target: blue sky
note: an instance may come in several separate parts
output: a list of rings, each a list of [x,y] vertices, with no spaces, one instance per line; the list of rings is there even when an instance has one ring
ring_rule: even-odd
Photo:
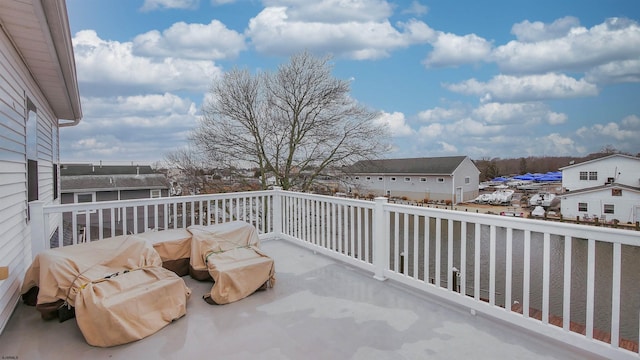
[[[166,153],[187,144],[188,133],[195,127],[202,102],[213,80],[235,66],[255,71],[273,70],[295,53],[307,50],[319,56],[331,54],[335,77],[351,80],[353,98],[381,114],[376,121],[389,125],[393,143],[388,158],[463,155],[476,159],[536,156],[583,156],[609,145],[632,154],[640,153],[640,4],[634,0],[516,1],[368,0],[67,0],[84,117],[77,127],[60,129],[62,162],[101,161],[153,162],[162,160]]]

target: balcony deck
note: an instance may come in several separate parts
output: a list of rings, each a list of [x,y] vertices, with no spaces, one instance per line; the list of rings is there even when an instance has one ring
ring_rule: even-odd
[[[97,359],[186,358],[204,355],[224,359],[461,359],[469,358],[478,359],[512,358],[525,359],[589,359],[594,355],[544,339],[515,327],[479,315],[474,317],[467,310],[436,300],[426,294],[420,294],[390,280],[382,282],[374,279],[371,274],[282,240],[269,240],[262,243],[263,250],[275,259],[277,280],[275,287],[228,305],[207,305],[200,296],[209,291],[212,283],[196,281],[187,276],[183,279],[194,292],[188,303],[186,316],[169,325],[157,333],[134,343],[108,348],[95,348],[86,343],[74,320],[63,322],[41,320],[35,308],[19,304],[0,338],[0,355],[5,359],[50,359],[89,358]]]

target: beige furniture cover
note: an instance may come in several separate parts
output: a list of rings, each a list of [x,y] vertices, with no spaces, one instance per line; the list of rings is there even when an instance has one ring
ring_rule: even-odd
[[[162,260],[162,266],[174,272],[179,276],[184,276],[189,274],[189,267],[191,252],[191,233],[183,228],[178,229],[172,229],[157,231],[151,231],[134,235],[137,237],[143,238],[151,242],[154,248],[158,253]]]
[[[133,236],[127,235],[82,244],[47,250],[36,257],[26,273],[22,288],[23,295],[38,287],[37,305],[66,302],[75,308],[77,322],[87,342],[96,346],[111,346],[126,343],[143,338],[156,332],[163,327],[186,313],[186,304],[191,292],[182,279],[172,272],[161,267],[162,263],[161,258],[148,241]]]
[[[218,304],[227,304],[244,298],[262,287],[272,287],[275,283],[275,273],[274,260],[259,250],[259,239],[255,227],[245,222],[236,221],[227,223],[208,226],[192,226],[188,228],[193,235],[191,263],[196,273],[204,268],[214,281],[210,294],[205,295],[205,299],[210,300]],[[198,253],[194,254],[193,249],[197,249]]]

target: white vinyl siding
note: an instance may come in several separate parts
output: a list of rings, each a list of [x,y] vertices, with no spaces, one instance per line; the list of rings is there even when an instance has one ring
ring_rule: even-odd
[[[0,265],[9,267],[9,278],[0,282],[0,330],[3,329],[19,299],[20,285],[28,264],[32,260],[30,230],[27,220],[27,202],[26,111],[27,97],[31,100],[37,109],[35,142],[36,146],[35,156],[38,161],[38,190],[39,200],[50,202],[53,198],[53,177],[52,158],[58,156],[58,149],[52,138],[53,127],[57,127],[51,109],[4,32],[0,31],[0,97],[0,211],[3,215],[0,219]],[[57,225],[56,221],[51,221],[51,232]]]

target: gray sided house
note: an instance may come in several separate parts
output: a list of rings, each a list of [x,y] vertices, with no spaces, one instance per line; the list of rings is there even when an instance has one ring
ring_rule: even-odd
[[[41,242],[41,238],[32,238],[31,221],[29,206],[39,203],[55,204],[60,202],[59,189],[59,132],[61,128],[78,124],[82,117],[82,113],[69,24],[64,0],[1,0],[0,6],[0,267],[8,267],[8,277],[0,280],[0,333],[19,300],[19,293],[24,274]],[[43,235],[50,239],[57,233],[59,221],[54,217]]]
[[[466,156],[452,156],[448,157],[432,157],[416,158],[369,160],[360,161],[346,169],[347,175],[345,179],[348,189],[351,193],[356,192],[361,196],[386,196],[402,198],[418,201],[450,201],[454,204],[471,200],[478,196],[479,188],[479,176],[480,172],[472,161]]]
[[[150,166],[109,166],[86,164],[63,164],[61,168],[61,203],[76,203],[102,201],[114,201],[135,199],[169,197],[169,182],[164,174],[154,173]],[[164,218],[164,209],[158,209],[158,215],[154,206],[146,209],[147,220],[145,223],[145,211],[144,207],[137,207],[140,209],[130,208],[125,210],[120,209],[114,215],[113,224],[111,221],[111,214],[103,214],[102,227],[117,234],[123,233],[124,229],[133,229],[135,225],[142,226],[146,223],[153,223],[152,219],[157,215],[161,224]],[[94,238],[94,232],[97,234],[100,225],[98,221],[98,214],[89,214],[91,226],[86,227],[86,220],[84,216],[77,217],[76,223],[73,225],[70,214],[64,220],[65,226],[74,226],[79,238],[85,237],[87,231],[92,231],[88,235]],[[122,219],[130,219],[128,224],[123,224]],[[128,211],[130,216],[126,216],[121,211]],[[115,229],[111,229],[111,224],[115,225]],[[132,213],[137,210],[137,217]],[[137,218],[136,224],[132,221]]]

